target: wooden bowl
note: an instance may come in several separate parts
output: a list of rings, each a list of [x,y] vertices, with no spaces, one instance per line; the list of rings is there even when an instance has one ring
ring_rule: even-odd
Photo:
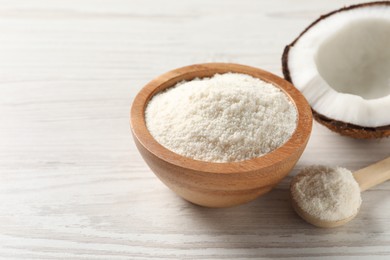
[[[131,127],[136,146],[144,159],[154,173],[172,190],[185,199],[196,204],[209,207],[228,207],[248,202],[269,191],[287,175],[297,162],[305,148],[311,132],[312,124],[312,115],[310,107],[303,95],[287,81],[268,72],[255,68],[236,64],[224,63],[209,63],[189,66],[177,69],[164,74],[149,82],[138,94],[135,98],[131,110]],[[146,125],[144,112],[149,100],[158,92],[170,87],[183,80],[191,80],[197,77],[209,77],[215,74],[233,72],[247,74],[270,83],[283,90],[296,106],[298,114],[297,128],[289,140],[283,145],[272,152],[260,157],[240,162],[216,163],[196,160],[182,156],[171,151],[164,147],[155,140],[149,132]]]

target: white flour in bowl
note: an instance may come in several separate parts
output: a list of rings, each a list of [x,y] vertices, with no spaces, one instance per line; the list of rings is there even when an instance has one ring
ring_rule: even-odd
[[[198,160],[213,162],[232,162],[241,161],[261,156],[270,152],[281,146],[290,138],[296,127],[297,115],[296,108],[284,92],[273,85],[248,75],[235,73],[228,73],[224,74],[217,74],[210,78],[197,79],[181,82],[170,88],[154,96],[148,104],[145,113],[147,127],[151,134],[161,145],[178,154]]]

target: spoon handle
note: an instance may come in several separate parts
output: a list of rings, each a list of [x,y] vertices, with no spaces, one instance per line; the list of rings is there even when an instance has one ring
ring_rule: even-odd
[[[360,187],[361,192],[362,192],[368,189],[386,181],[390,179],[390,157],[389,156],[388,158],[373,164],[365,168],[359,170],[353,173],[354,177],[358,183]]]

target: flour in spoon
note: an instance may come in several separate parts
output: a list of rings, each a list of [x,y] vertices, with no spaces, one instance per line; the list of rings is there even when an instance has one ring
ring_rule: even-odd
[[[360,189],[358,184],[354,178],[352,172],[347,169],[339,167],[334,168],[325,166],[311,166],[302,170],[294,179],[291,185],[291,191],[294,200],[302,210],[319,219],[325,221],[336,221],[345,219],[355,215],[358,211],[362,202]]]

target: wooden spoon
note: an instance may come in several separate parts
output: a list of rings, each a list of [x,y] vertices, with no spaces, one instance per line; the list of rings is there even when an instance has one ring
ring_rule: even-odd
[[[361,192],[384,182],[390,179],[390,156],[388,158],[371,165],[365,168],[359,170],[353,173],[353,175],[359,185]],[[303,210],[297,203],[292,195],[292,190],[290,186],[290,193],[292,205],[297,214],[309,223],[319,227],[329,228],[343,225],[355,218],[356,214],[344,219],[336,221],[325,221],[314,216]]]

